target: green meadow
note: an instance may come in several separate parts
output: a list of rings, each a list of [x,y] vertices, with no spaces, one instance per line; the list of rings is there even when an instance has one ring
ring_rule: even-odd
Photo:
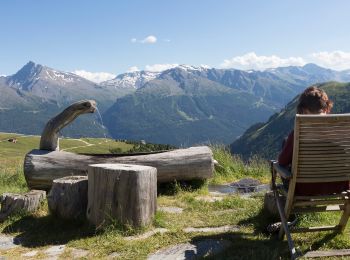
[[[213,201],[202,199],[215,197],[208,192],[208,185],[215,184],[229,183],[240,179],[249,177],[257,179],[264,183],[269,183],[269,167],[267,162],[256,157],[245,163],[240,157],[233,156],[222,146],[213,145],[212,149],[219,166],[215,169],[214,177],[201,185],[197,183],[170,183],[159,187],[158,206],[178,207],[183,209],[182,213],[176,214],[158,210],[152,225],[138,229],[122,226],[115,223],[95,231],[86,221],[64,221],[51,216],[45,202],[39,210],[30,214],[20,214],[11,217],[0,224],[1,233],[21,238],[22,245],[13,249],[0,251],[0,255],[13,259],[21,259],[21,255],[34,249],[40,251],[35,259],[45,259],[43,251],[50,246],[63,244],[67,245],[65,252],[61,255],[59,259],[68,259],[72,257],[71,248],[90,250],[86,259],[104,259],[114,252],[118,253],[118,259],[145,259],[150,254],[160,249],[179,243],[196,241],[209,238],[219,240],[227,240],[232,242],[231,246],[214,259],[289,259],[289,253],[286,240],[280,241],[273,235],[267,233],[265,229],[268,224],[279,220],[275,217],[269,215],[263,208],[263,194],[259,194],[249,197],[234,195],[225,196],[220,200]],[[27,188],[23,174],[23,161],[25,154],[39,145],[39,137],[0,133],[0,193],[9,192],[26,192]],[[293,235],[297,246],[304,252],[310,250],[341,249],[349,247],[349,227],[345,233],[339,235],[329,232]],[[67,151],[79,153],[108,153],[112,150],[118,148],[125,152],[133,148],[133,145],[102,138],[86,138],[82,139],[60,139],[60,149]],[[298,216],[299,221],[297,225],[301,226],[318,225],[335,225],[339,218],[339,213],[323,213],[322,214],[302,215]],[[217,227],[227,225],[237,226],[237,231],[218,233],[183,232],[185,227]],[[137,240],[126,240],[125,237],[144,233],[155,228],[164,228],[168,231],[164,233],[159,233],[148,238]],[[17,143],[8,143],[7,138],[17,138]]]

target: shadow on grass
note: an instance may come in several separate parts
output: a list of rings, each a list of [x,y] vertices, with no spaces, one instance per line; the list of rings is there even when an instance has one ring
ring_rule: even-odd
[[[238,225],[244,225],[242,226],[249,225],[253,225],[254,230],[254,234],[259,234],[261,233],[266,235],[270,235],[271,234],[267,232],[267,226],[272,223],[278,222],[280,221],[278,217],[279,216],[274,216],[269,213],[266,209],[262,208],[257,214],[250,217],[239,222]]]
[[[266,228],[270,223],[280,222],[279,216],[272,216],[266,209],[262,208],[256,215],[250,217],[239,222],[238,225],[253,225],[254,231],[254,236],[264,235],[273,243],[281,243],[282,241],[278,239],[278,233],[272,234],[268,233]],[[308,245],[308,248],[312,248],[312,250],[317,250],[336,237],[338,234],[335,232],[328,233],[320,232],[318,237],[316,241],[310,242],[310,245]],[[285,248],[282,250],[288,252],[288,247],[286,239],[284,239]],[[285,254],[289,256],[289,253]],[[292,236],[293,238],[293,233]],[[305,253],[307,252],[302,252]]]
[[[23,247],[34,247],[50,245],[66,244],[70,241],[92,236],[96,234],[95,229],[85,221],[66,221],[58,219],[49,215],[49,216],[38,217],[30,216],[25,216],[14,222],[13,222],[4,228],[3,233],[9,234],[16,233],[20,233],[15,238]]]
[[[157,189],[158,196],[161,195],[166,195],[170,196],[175,195],[179,192],[182,191],[194,191],[202,188],[207,182],[206,180],[196,179],[192,180],[184,181],[175,181],[163,183],[158,184]]]
[[[207,256],[210,252],[214,252],[212,256],[205,259],[260,259],[289,259],[289,254],[287,242],[262,236],[261,237],[257,237],[252,234],[237,232],[231,233],[204,236],[196,236],[189,242],[197,248],[197,252],[188,249],[185,253],[185,259],[197,259],[195,254]],[[201,248],[198,244],[202,241],[209,241],[207,240],[224,241],[222,242],[229,241],[226,245],[225,249],[219,253],[214,254],[217,249],[217,244],[215,245]]]

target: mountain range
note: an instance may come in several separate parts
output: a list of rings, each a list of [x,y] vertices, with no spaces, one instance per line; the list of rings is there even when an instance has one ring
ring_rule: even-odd
[[[253,124],[267,120],[271,115],[282,108],[298,93],[311,84],[332,80],[343,81],[350,81],[350,72],[326,69],[313,64],[308,64],[302,67],[291,66],[261,71],[245,71],[233,69],[220,69],[183,65],[160,72],[140,71],[121,74],[114,79],[97,84],[71,73],[59,71],[30,61],[14,75],[0,77],[0,131],[17,132],[28,134],[40,134],[46,122],[70,103],[83,99],[93,99],[97,101],[106,129],[101,124],[101,120],[89,115],[82,116],[61,133],[72,137],[81,136],[103,136],[103,134],[119,139],[145,140],[151,142],[186,146],[198,143],[209,142],[229,144]]]

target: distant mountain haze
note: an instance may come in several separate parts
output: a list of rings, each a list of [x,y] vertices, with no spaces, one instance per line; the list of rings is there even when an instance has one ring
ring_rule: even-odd
[[[83,136],[102,136],[106,134],[115,138],[139,140],[143,139],[150,142],[187,146],[192,144],[211,142],[229,144],[253,124],[267,120],[271,115],[282,108],[296,95],[309,85],[330,80],[350,81],[350,71],[335,71],[323,68],[313,64],[308,64],[302,67],[291,66],[261,71],[246,71],[231,69],[220,69],[182,65],[161,72],[139,71],[121,74],[113,79],[97,84],[72,73],[59,71],[30,61],[15,74],[0,78],[0,131],[15,132],[27,134],[40,134],[46,122],[73,102],[84,99],[93,99],[97,101],[106,129],[100,125],[100,120],[93,115],[83,115],[63,131],[63,135],[74,137]]]

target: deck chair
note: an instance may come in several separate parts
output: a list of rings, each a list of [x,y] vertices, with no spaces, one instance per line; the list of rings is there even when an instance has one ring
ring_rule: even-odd
[[[293,158],[291,172],[281,166],[275,161],[271,161],[272,187],[282,224],[279,233],[279,238],[283,239],[285,233],[286,234],[291,255],[293,260],[298,257],[295,247],[290,233],[303,232],[309,232],[334,230],[337,232],[343,232],[346,226],[350,213],[350,193],[349,188],[335,194],[322,194],[315,196],[303,196],[295,194],[295,188],[298,183],[327,183],[350,180],[350,114],[308,115],[297,115],[295,119]],[[324,211],[343,211],[338,225],[332,226],[313,227],[305,228],[293,228],[288,226],[288,220],[291,214],[297,213],[320,212]],[[276,185],[276,179],[277,175],[289,180],[289,187],[286,191],[282,185]],[[281,197],[286,195],[286,200],[283,208]]]

